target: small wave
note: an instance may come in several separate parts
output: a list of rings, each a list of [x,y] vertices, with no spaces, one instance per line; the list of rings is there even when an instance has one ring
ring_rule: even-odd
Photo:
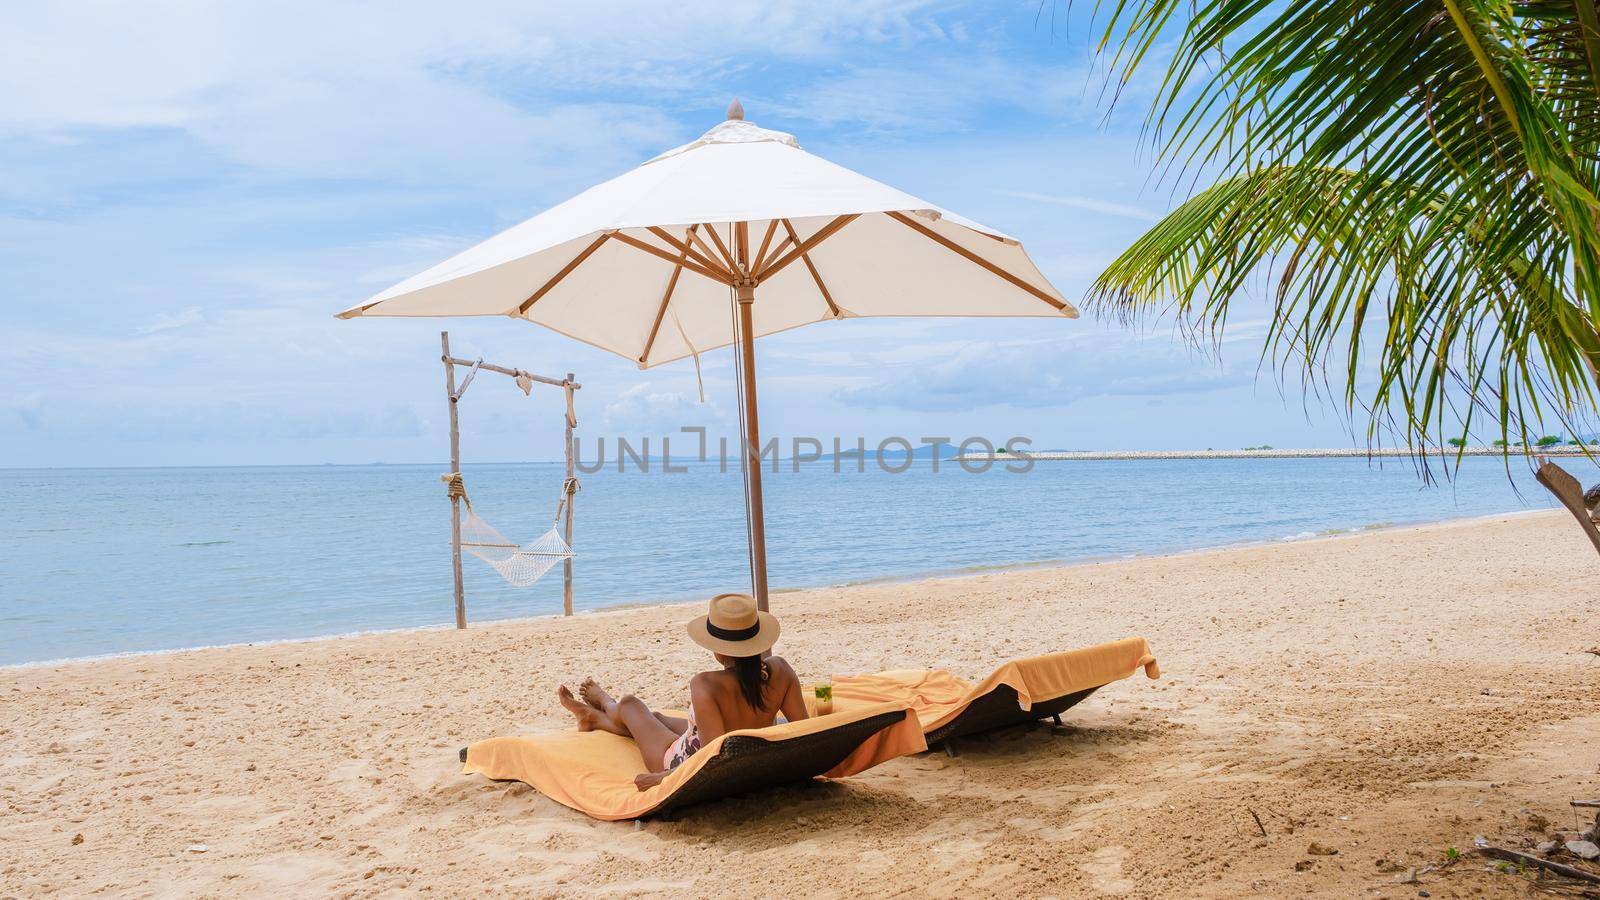
[[[959,575],[964,574],[977,574],[993,572],[1005,572],[1023,569],[1040,568],[1058,566],[1064,564],[1067,560],[1056,558],[1043,559],[1009,563],[976,564],[949,568],[932,570],[932,574],[942,575],[947,574]]]
[[[183,547],[201,547],[222,545],[234,543],[230,540],[217,540],[215,541],[205,541],[180,543],[178,546]]]

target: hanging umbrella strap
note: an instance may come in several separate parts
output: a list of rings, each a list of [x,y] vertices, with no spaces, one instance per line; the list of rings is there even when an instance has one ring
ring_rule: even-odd
[[[701,369],[701,360],[697,349],[690,340],[677,314],[673,310],[672,315],[673,322],[685,345],[689,349],[692,356],[695,368],[700,404],[705,404],[706,400]]]

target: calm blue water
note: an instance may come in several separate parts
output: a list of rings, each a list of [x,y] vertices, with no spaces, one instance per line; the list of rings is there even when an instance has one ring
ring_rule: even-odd
[[[0,664],[440,624],[452,621],[448,506],[436,465],[416,466],[62,470],[11,470],[0,481]],[[1514,488],[1497,459],[1468,459],[1455,483],[1423,488],[1407,461],[1285,460],[1042,462],[1028,473],[969,474],[947,461],[934,474],[925,460],[904,474],[835,472],[826,461],[766,478],[770,579],[774,589],[990,567],[1159,553],[1355,528],[1549,507],[1548,495],[1519,467]],[[576,513],[576,605],[579,609],[702,596],[747,585],[740,478],[711,464],[679,474],[604,471],[584,476]],[[515,540],[530,540],[550,527],[561,476],[558,464],[468,465],[463,472],[479,514]],[[530,589],[512,589],[470,555],[464,560],[469,617],[475,621],[559,612],[560,568]],[[1580,460],[1568,465],[1590,484],[1598,473]]]

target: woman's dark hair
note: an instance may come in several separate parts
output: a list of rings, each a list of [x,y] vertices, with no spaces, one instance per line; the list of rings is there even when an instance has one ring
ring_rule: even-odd
[[[742,697],[754,709],[759,710],[764,707],[764,696],[768,675],[762,656],[733,657],[733,669]]]

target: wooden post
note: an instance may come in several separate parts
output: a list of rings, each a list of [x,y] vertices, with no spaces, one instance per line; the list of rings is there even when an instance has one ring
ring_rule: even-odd
[[[458,629],[466,629],[466,619],[461,551],[461,498],[451,496],[452,515],[452,563],[456,624]],[[451,473],[460,472],[460,446],[457,401],[455,386],[454,366],[450,354],[447,331],[441,333],[442,358],[446,373],[447,396],[449,406]]]
[[[1555,497],[1576,519],[1597,550],[1600,551],[1600,527],[1588,508],[1581,483],[1569,473],[1545,457],[1539,456],[1540,467],[1535,472],[1536,480],[1549,490]]]
[[[574,475],[574,435],[575,417],[573,403],[573,383],[574,373],[568,371],[563,385],[566,403],[565,414],[565,479],[562,490],[564,494],[564,538],[570,550],[573,537],[573,510],[576,494],[567,490]],[[563,589],[564,615],[573,616],[573,560],[569,555],[563,562]]]
[[[740,346],[740,364],[742,372],[746,428],[745,471],[750,529],[752,582],[758,609],[768,611],[768,593],[764,527],[764,507],[762,493],[761,466],[753,324],[753,305],[755,297],[755,282],[748,271],[749,261],[748,223],[737,223],[735,233],[735,253],[741,274],[736,290]]]

